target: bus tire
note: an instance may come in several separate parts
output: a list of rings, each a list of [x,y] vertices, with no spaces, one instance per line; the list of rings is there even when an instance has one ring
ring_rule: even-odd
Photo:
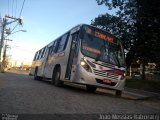
[[[60,87],[63,86],[63,81],[60,80],[60,77],[61,71],[59,66],[58,68],[54,70],[53,74],[52,83],[53,84],[56,86]]]
[[[42,80],[42,77],[37,76],[38,70],[38,68],[35,68],[34,76],[34,80]]]
[[[90,92],[95,92],[97,88],[93,86],[89,85],[86,85],[87,91]]]
[[[116,95],[117,97],[121,97],[122,93],[122,91],[120,90],[116,90]]]

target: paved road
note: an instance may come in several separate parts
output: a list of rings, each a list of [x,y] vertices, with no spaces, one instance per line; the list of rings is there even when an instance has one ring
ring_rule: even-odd
[[[23,71],[18,71],[12,70],[6,73],[0,73],[0,113],[10,113],[17,114],[17,113],[21,114],[25,113],[26,114],[42,114],[42,113],[46,114],[61,113],[65,114],[76,113],[83,113],[87,114],[98,113],[96,114],[105,113],[138,113],[136,114],[143,113],[160,113],[160,108],[156,106],[160,106],[160,102],[159,101],[151,100],[131,100],[124,98],[120,98],[116,97],[113,95],[108,93],[104,90],[100,90],[95,93],[89,93],[84,89],[66,85],[62,88],[56,87],[49,83],[51,82],[38,81],[34,80],[33,81],[33,77],[28,75],[27,73]]]

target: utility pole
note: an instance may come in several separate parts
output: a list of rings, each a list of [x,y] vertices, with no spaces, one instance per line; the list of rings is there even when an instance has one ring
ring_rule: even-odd
[[[1,57],[2,53],[1,55],[3,46],[4,38],[4,33],[6,26],[7,21],[6,18],[3,18],[2,25],[1,37],[0,48],[0,61],[1,63],[2,55]]]
[[[8,45],[5,45],[3,56],[2,65],[2,69],[3,71],[6,66],[6,53]]]
[[[23,23],[23,17],[20,16],[19,18],[9,16],[5,16],[3,19],[2,24],[1,38],[0,47],[0,71],[3,72],[4,72],[4,66],[2,60],[2,49],[4,45],[2,44],[4,44],[4,40],[5,38],[4,37],[5,29],[7,25],[12,23],[18,21],[18,22],[21,26]],[[7,17],[8,19],[12,19],[15,21],[7,22]]]
[[[2,63],[2,70],[4,70],[7,65],[6,56],[8,45],[7,46],[7,41],[13,41],[9,39],[5,39],[6,41],[4,48],[3,58]]]

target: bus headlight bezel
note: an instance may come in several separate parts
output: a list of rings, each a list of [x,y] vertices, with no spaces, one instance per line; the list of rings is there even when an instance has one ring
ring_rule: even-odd
[[[83,59],[81,59],[80,62],[80,64],[86,71],[91,72],[92,72],[91,68],[87,62]]]

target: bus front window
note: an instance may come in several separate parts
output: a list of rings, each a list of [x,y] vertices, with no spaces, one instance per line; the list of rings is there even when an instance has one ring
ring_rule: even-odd
[[[108,38],[104,36],[104,39],[100,38],[100,37],[95,35],[95,31],[94,31],[87,33],[88,32],[84,32],[82,39],[82,44],[81,48],[82,54],[84,54],[86,56],[93,58],[97,61],[101,61],[116,65],[120,67],[121,66],[125,66],[125,62],[124,57],[123,50],[121,45],[120,42],[116,41],[118,42],[116,44],[110,41],[105,39],[106,38]]]

